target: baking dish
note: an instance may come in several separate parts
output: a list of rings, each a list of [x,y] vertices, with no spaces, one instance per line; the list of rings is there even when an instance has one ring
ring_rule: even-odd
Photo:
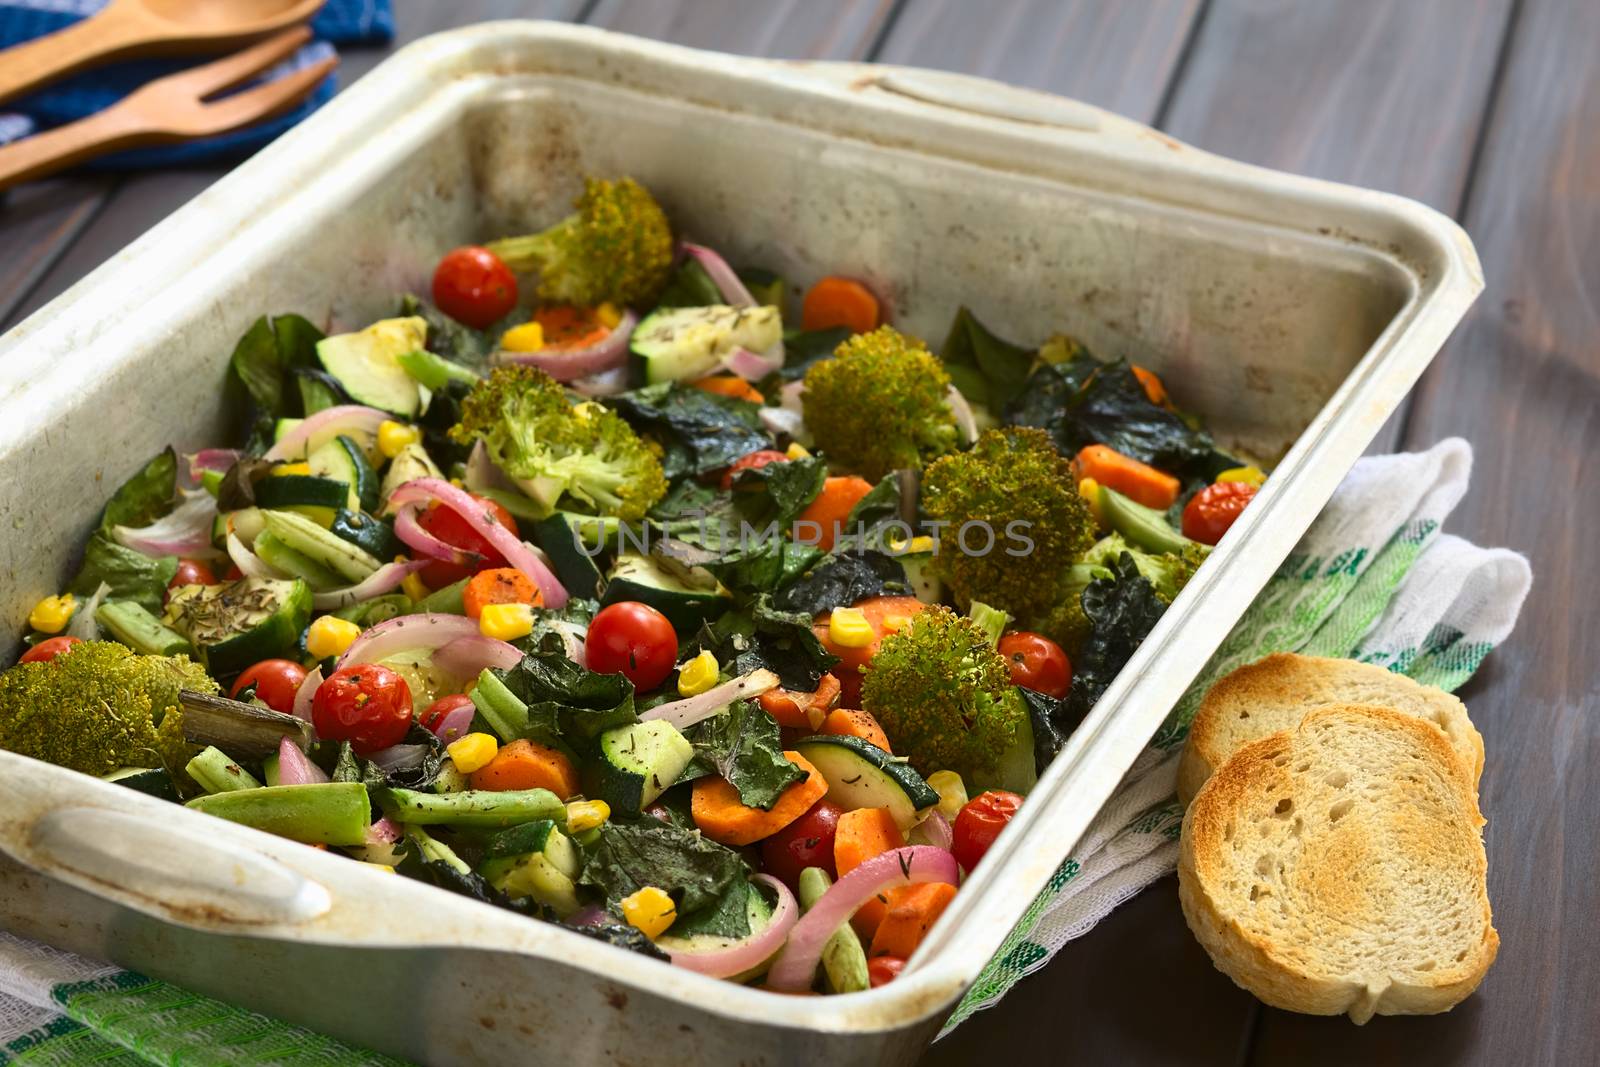
[[[1088,106],[970,78],[894,68],[752,60],[706,53],[566,25],[500,22],[415,43],[0,340],[0,563],[8,577],[0,637],[11,642],[28,607],[68,575],[74,550],[111,487],[168,442],[192,449],[223,437],[230,413],[217,394],[232,341],[263,311],[296,311],[343,328],[389,313],[395,291],[422,289],[438,252],[464,240],[536,227],[562,214],[585,173],[635,175],[656,193],[681,229],[739,262],[760,263],[803,283],[826,271],[862,276],[886,297],[897,324],[936,341],[962,302],[1007,337],[1035,342],[1058,330],[1157,370],[1183,405],[1203,413],[1224,444],[1277,465],[1273,478],[1077,732],[899,981],[847,998],[782,997],[703,978],[417,884],[0,751],[0,925],[425,1063],[554,1059],[587,1063],[910,1063],[1057,866],[1184,689],[1439,348],[1482,285],[1471,243],[1451,221],[1415,202],[1225,162]]]

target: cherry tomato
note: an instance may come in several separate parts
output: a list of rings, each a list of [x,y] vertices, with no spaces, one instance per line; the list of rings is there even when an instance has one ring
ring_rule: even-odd
[[[286,659],[269,659],[257,663],[245,670],[234,683],[229,695],[237,700],[242,692],[254,686],[256,697],[273,710],[292,715],[296,694],[307,673],[300,664]]]
[[[437,265],[432,284],[434,302],[445,314],[472,328],[484,329],[508,314],[517,302],[517,283],[513,273],[500,258],[486,248],[478,246],[463,246],[446,254]]]
[[[1060,646],[1043,635],[1027,631],[1014,631],[1003,635],[998,644],[998,650],[1008,663],[1013,684],[1046,694],[1058,699],[1065,697],[1071,685],[1072,673],[1070,662]]]
[[[969,801],[958,813],[954,823],[952,853],[963,869],[970,873],[984,856],[1000,833],[1020,808],[1023,798],[1017,794],[1001,790],[990,790]]]
[[[871,958],[868,962],[868,973],[870,988],[876,988],[886,984],[898,977],[903,970],[907,961],[902,957],[887,955],[879,955]]]
[[[237,564],[231,564],[223,577],[223,581],[228,582],[236,581],[243,578],[243,573]]]
[[[820,867],[835,879],[834,847],[837,824],[844,809],[824,799],[818,801],[799,818],[763,841],[761,847],[764,869],[794,889],[798,888],[800,873],[807,867]]]
[[[442,560],[431,561],[420,573],[422,580],[432,589],[442,588],[483,569],[507,566],[504,556],[453,509],[436,504],[424,511],[418,518],[419,525],[435,537],[453,547],[479,555],[482,559],[471,567]],[[472,497],[491,515],[513,535],[518,535],[518,527],[512,515],[498,503],[481,497]]]
[[[440,698],[424,711],[420,719],[421,725],[430,731],[437,734],[439,726],[448,714],[460,708],[474,706],[470,696],[463,694],[454,694]],[[447,744],[464,736],[464,732],[450,736],[441,736],[441,740]]]
[[[590,670],[603,674],[622,673],[642,692],[651,690],[661,685],[671,672],[676,662],[678,647],[677,635],[669,620],[657,610],[643,603],[627,601],[610,605],[600,611],[590,623],[585,643],[586,662]]]
[[[56,636],[41,641],[27,650],[20,658],[19,663],[48,662],[65,652],[72,646],[82,642],[78,638],[67,636]]]
[[[350,741],[355,752],[364,756],[399,743],[404,737],[412,723],[412,698],[406,681],[391,669],[375,664],[362,664],[340,669],[327,678],[317,689],[313,701],[313,724],[319,737],[327,740]]]
[[[746,454],[733,462],[722,476],[721,487],[725,492],[731,490],[734,479],[740,471],[759,469],[776,462],[785,462],[789,459],[785,453],[774,450],[760,450]]]
[[[1256,486],[1245,482],[1219,482],[1206,487],[1194,496],[1185,507],[1182,514],[1181,528],[1184,535],[1192,540],[1211,545],[1217,544],[1258,491]]]
[[[174,577],[167,587],[169,591],[188,585],[213,585],[218,584],[213,571],[204,561],[185,558],[179,560]]]

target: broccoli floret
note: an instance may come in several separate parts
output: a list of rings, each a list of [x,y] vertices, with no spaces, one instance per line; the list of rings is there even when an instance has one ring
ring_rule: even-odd
[[[487,246],[515,271],[539,271],[538,296],[546,302],[594,306],[604,302],[637,307],[648,306],[666,284],[673,261],[673,240],[668,220],[653,195],[629,177],[614,181],[586,179],[584,192],[574,202],[575,213],[540,234],[501,239]]]
[[[884,638],[862,682],[862,706],[876,717],[893,741],[896,753],[905,756],[924,776],[941,769],[957,771],[971,785],[1001,784],[1017,747],[1026,745],[1026,767],[1032,768],[1032,737],[1026,704],[1011,680],[1009,667],[982,626],[943,607],[932,607],[916,614],[908,626]]]
[[[1032,428],[1010,427],[984,432],[970,451],[947,456],[930,465],[923,476],[922,505],[929,519],[946,524],[932,565],[962,606],[977,598],[1013,614],[1022,628],[1040,629],[1036,622],[1066,601],[1071,568],[1095,540],[1095,522],[1073,479],[1071,465],[1056,449],[1045,432]],[[964,536],[962,529],[976,523]]]
[[[79,644],[48,662],[22,663],[0,673],[0,747],[96,776],[127,766],[163,767],[176,775],[198,749],[184,742],[178,696],[180,688],[214,695],[220,689],[203,668],[184,657],[143,656],[118,643],[95,641]]]
[[[600,513],[631,520],[640,518],[669,488],[658,456],[618,414],[594,402],[570,404],[561,385],[541,370],[523,365],[502,366],[472,388],[461,405],[461,421],[449,431],[451,438],[465,445],[482,438],[492,460],[537,504],[551,511],[565,493]]]
[[[1123,554],[1129,554],[1142,577],[1152,584],[1158,597],[1165,603],[1170,603],[1182,589],[1209,555],[1210,547],[1193,541],[1177,553],[1151,554],[1131,545],[1118,533],[1112,533],[1094,544],[1082,558],[1082,563],[1107,568]]]
[[[802,399],[805,424],[827,456],[875,483],[893,470],[919,467],[959,446],[959,437],[955,417],[948,403],[949,378],[939,360],[926,349],[925,343],[885,325],[869,333],[854,336],[841,343],[832,357],[815,362],[805,375]]]

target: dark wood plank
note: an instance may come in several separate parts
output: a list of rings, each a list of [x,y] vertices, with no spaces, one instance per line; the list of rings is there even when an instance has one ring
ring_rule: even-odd
[[[1591,0],[1524,0],[1511,40],[1511,51],[1465,216],[1489,279],[1488,290],[1420,387],[1405,443],[1416,447],[1461,432],[1477,444],[1472,490],[1449,526],[1480,543],[1510,545],[1530,555],[1537,579],[1517,631],[1464,695],[1485,738],[1487,761],[1482,790],[1492,901],[1501,941],[1500,956],[1477,994],[1449,1015],[1420,1019],[1377,1019],[1360,1030],[1345,1023],[1266,1012],[1256,1059],[1261,1064],[1594,1064],[1600,1037],[1600,836],[1600,697],[1594,666],[1600,607],[1594,596],[1594,531],[1600,519],[1594,464],[1600,441],[1600,278],[1593,249],[1600,246],[1600,140],[1600,7]]]
[[[1163,128],[1176,137],[1219,154],[1283,170],[1395,192],[1423,201],[1453,216],[1458,212],[1513,0],[1364,0],[1335,4],[1264,4],[1254,0],[1213,0]],[[1379,433],[1370,450],[1393,451],[1406,416],[1404,406]]]
[[[48,302],[138,236],[198,194],[238,163],[234,161],[121,175],[76,175],[19,189],[0,208],[0,247],[7,251],[0,259],[0,331],[7,329]],[[347,87],[397,48],[427,34],[490,19],[517,17],[571,19],[581,12],[584,0],[453,0],[448,4],[421,0],[401,0],[396,5],[396,40],[382,47],[349,46],[341,50],[339,87]]]
[[[893,9],[893,0],[771,0],[759,4],[742,0],[601,0],[585,21],[592,25],[685,45],[728,52],[778,58],[852,60],[865,58]]]
[[[1085,937],[1067,946],[1044,970],[1026,979],[997,1006],[979,1014],[932,1047],[922,1062],[928,1067],[961,1067],[996,1062],[1039,1064],[1216,1065],[1237,1064],[1247,1038],[1251,997],[1219,977],[1185,924],[1178,906],[1175,878],[1162,879],[1116,911]]]
[[[1143,0],[1137,3],[1106,3],[1101,0],[1024,0],[1002,4],[972,3],[965,0],[909,0],[876,58],[883,62],[948,70],[1067,95],[1145,121],[1152,121],[1200,7],[1200,0]]]

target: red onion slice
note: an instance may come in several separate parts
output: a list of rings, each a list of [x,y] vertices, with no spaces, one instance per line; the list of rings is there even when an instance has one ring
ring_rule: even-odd
[[[278,754],[278,785],[301,785],[326,783],[330,780],[328,775],[308,758],[304,752],[288,737],[284,737],[280,742]]]
[[[823,948],[833,933],[870,899],[887,889],[920,882],[958,883],[957,863],[949,852],[928,846],[912,846],[888,851],[864,862],[837,881],[795,925],[784,948],[768,974],[767,983],[771,988],[786,992],[800,992],[811,988]]]
[[[978,439],[978,429],[974,414],[968,402],[952,383],[947,388],[948,403],[951,409],[958,427],[969,445]]]
[[[101,581],[93,594],[79,605],[72,615],[64,634],[85,641],[99,640],[101,635],[99,626],[94,615],[112,590],[108,582]]]
[[[663,720],[681,730],[713,716],[736,700],[753,698],[778,687],[779,679],[771,670],[759,669],[717,686],[699,695],[656,706],[640,714],[640,721]]]
[[[568,593],[548,567],[538,558],[533,549],[515,536],[483,508],[482,504],[462,490],[438,478],[421,478],[402,484],[390,497],[391,506],[401,507],[415,501],[437,501],[455,511],[481,536],[500,552],[511,566],[525,574],[541,590],[545,607],[558,608],[564,606],[569,598]]]
[[[399,508],[395,517],[395,535],[414,552],[434,560],[440,560],[468,567],[475,567],[483,562],[483,557],[476,553],[460,549],[437,538],[421,526],[418,516],[427,506],[423,501],[414,501]]]
[[[480,636],[478,622],[465,616],[441,613],[416,613],[393,618],[370,628],[361,634],[338,661],[339,668],[366,663],[378,662],[403,652],[419,650],[433,651],[462,638]]]
[[[921,822],[911,829],[908,839],[913,844],[926,845],[948,851],[953,847],[953,831],[948,819],[935,807],[924,818]]]
[[[465,465],[464,480],[467,488],[475,492],[498,491],[521,493],[515,481],[496,465],[489,455],[484,441],[480,437],[474,444]]]
[[[685,253],[698,261],[722,294],[724,302],[734,307],[749,307],[757,305],[755,299],[733,269],[719,254],[707,247],[685,241],[680,244]]]
[[[324,680],[320,666],[308,673],[296,693],[292,710],[295,716],[308,722],[313,721],[313,703],[316,692]]]
[[[509,643],[480,634],[459,637],[442,646],[432,657],[434,666],[457,678],[475,678],[486,668],[508,670],[519,664],[524,654]]]
[[[322,445],[342,434],[355,434],[369,442],[375,440],[380,424],[392,417],[374,408],[358,405],[341,405],[325,409],[308,417],[286,434],[266,452],[264,458],[272,461],[301,459]]]
[[[194,558],[216,558],[221,555],[211,543],[212,527],[217,515],[216,501],[207,492],[196,490],[183,490],[183,500],[166,515],[149,525],[137,529],[119,525],[113,528],[113,538],[125,547],[152,557],[175,556]]]
[[[780,949],[799,919],[799,907],[788,887],[770,875],[757,873],[751,880],[773,889],[777,895],[777,905],[767,925],[760,931],[723,949],[695,952],[669,952],[671,962],[676,966],[715,978],[728,978],[742,973],[760,965]]]
[[[432,731],[440,740],[448,744],[463,737],[470,731],[476,710],[474,706],[469,703],[451,710],[433,726]]]
[[[389,593],[400,586],[406,577],[428,566],[428,559],[387,563],[361,582],[351,586],[313,593],[313,607],[320,611],[332,611]]]
[[[629,374],[626,364],[607,371],[570,382],[570,387],[575,391],[587,397],[603,397],[615,395],[627,391],[629,384]]]
[[[188,480],[191,486],[199,486],[203,472],[210,471],[225,473],[238,461],[242,454],[237,450],[229,449],[209,448],[185,456],[188,467]]]
[[[429,750],[429,746],[422,744],[398,744],[371,753],[367,758],[369,762],[377,766],[387,774],[400,773],[415,770],[421,766]]]
[[[726,370],[747,381],[754,382],[762,379],[782,368],[784,359],[781,339],[773,348],[764,353],[757,353],[742,347],[736,347],[723,361],[718,370]]]
[[[368,846],[392,845],[398,842],[402,835],[401,827],[385,816],[371,823],[366,832]]]
[[[602,906],[590,904],[582,907],[564,920],[565,924],[572,926],[597,926],[613,921]]]
[[[227,553],[233,563],[245,577],[268,579],[277,579],[283,577],[279,572],[257,556],[230,530],[226,539]]]
[[[493,354],[496,363],[518,363],[534,366],[544,371],[557,381],[570,382],[615,369],[625,362],[632,332],[638,321],[637,316],[630,310],[624,312],[617,326],[613,327],[604,339],[593,345],[580,348],[548,348],[533,352],[512,352],[501,350]]]

